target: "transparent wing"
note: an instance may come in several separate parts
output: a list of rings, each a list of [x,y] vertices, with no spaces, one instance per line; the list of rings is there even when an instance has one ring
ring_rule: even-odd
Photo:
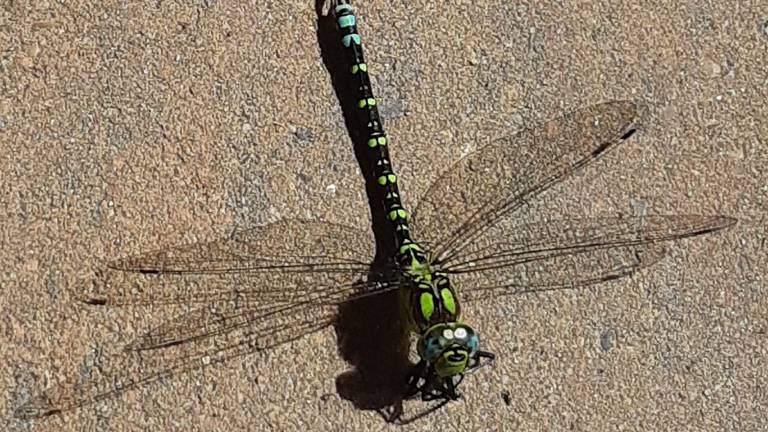
[[[390,282],[377,280],[325,286],[315,283],[308,286],[294,287],[285,284],[278,289],[260,291],[275,294],[265,299],[263,295],[250,302],[243,295],[212,297],[207,300],[215,300],[187,313],[168,319],[162,324],[137,338],[124,348],[124,355],[118,358],[116,364],[107,369],[99,368],[100,374],[85,380],[71,380],[50,389],[30,400],[17,410],[15,416],[22,418],[42,417],[116,396],[127,390],[179,373],[246,354],[264,350],[297,339],[332,323],[337,305],[343,302],[397,289],[397,281]],[[236,289],[231,287],[221,293],[236,293]]]
[[[357,298],[396,288],[396,284],[384,280],[366,281],[366,277],[384,277],[368,270],[373,242],[369,235],[341,225],[310,221],[284,220],[273,224],[237,233],[230,239],[165,249],[108,263],[108,268],[79,287],[78,297],[88,303],[104,305],[159,303],[204,303],[202,307],[180,316],[167,318],[165,323],[131,342],[111,366],[93,369],[97,374],[84,379],[71,379],[42,393],[16,410],[16,416],[23,418],[41,417],[115,396],[125,391],[174,374],[276,346],[325,327],[332,322],[337,304],[351,298]]]
[[[327,326],[332,322],[335,312],[334,307],[314,304],[300,304],[282,309],[243,310],[238,306],[217,305],[216,311],[208,308],[179,317],[179,323],[192,324],[192,318],[201,319],[195,327],[211,326],[214,331],[206,338],[188,338],[185,343],[171,344],[146,343],[157,335],[151,332],[130,345],[129,349],[115,359],[114,363],[93,368],[94,374],[84,379],[72,379],[51,388],[30,400],[15,411],[15,417],[28,419],[46,416],[116,396],[126,391],[182,372],[220,362],[239,356],[268,349],[296,339]],[[254,316],[244,325],[229,326],[226,331],[223,316],[235,317],[242,314]]]
[[[351,300],[391,290],[397,288],[397,283],[388,284],[381,282],[361,282],[335,287],[315,287],[315,293],[301,296],[291,301],[267,303],[258,306],[244,304],[234,307],[232,303],[224,303],[218,302],[171,319],[154,329],[146,333],[126,346],[126,350],[145,350],[166,347],[208,338],[217,338],[225,334],[246,329],[258,329],[260,324],[266,319],[274,320],[281,316],[287,326],[295,326],[294,322],[301,324],[306,318],[293,315],[307,310],[305,306],[313,306],[323,309]]]
[[[329,272],[336,273],[366,271],[373,257],[373,237],[368,233],[342,225],[325,222],[284,219],[268,225],[234,233],[230,239],[164,249],[107,263],[111,269],[144,273],[185,274],[206,274],[248,272]]]
[[[159,304],[205,304],[224,301],[260,306],[300,303],[309,299],[324,304],[344,301],[359,296],[370,295],[374,290],[388,289],[388,285],[397,283],[399,272],[395,269],[379,267],[366,273],[325,273],[321,272],[305,273],[282,273],[278,270],[272,273],[254,273],[202,275],[138,275],[131,273],[109,270],[100,272],[94,277],[84,279],[77,284],[75,298],[89,304],[113,306]]]
[[[634,123],[637,115],[634,103],[627,101],[617,101],[592,106],[570,113],[532,129],[524,130],[515,135],[487,145],[461,159],[432,185],[417,206],[412,218],[413,230],[435,254],[435,260],[441,262],[449,260],[500,220],[521,207],[526,203],[627,139],[634,131]],[[446,199],[462,203],[455,206],[445,206]]]
[[[87,303],[112,305],[162,303],[203,303],[234,296],[242,300],[262,303],[291,301],[302,296],[315,293],[318,286],[332,286],[345,285],[370,275],[374,241],[370,234],[353,228],[325,222],[294,220],[282,220],[272,224],[236,233],[229,239],[168,248],[107,263],[108,269],[150,275],[143,278],[131,278],[121,272],[103,271],[79,286],[76,296]],[[181,283],[174,276],[183,276],[185,282]],[[160,281],[151,275],[163,275]],[[391,271],[383,269],[379,273]]]
[[[629,218],[609,218],[553,221],[512,227],[501,225],[493,228],[462,251],[439,265],[444,271],[458,276],[457,283],[472,276],[474,282],[461,285],[462,297],[469,301],[490,296],[499,296],[527,292],[577,287],[614,279],[629,275],[638,269],[651,265],[664,256],[664,243],[721,230],[734,224],[736,219],[720,216],[652,216]]]

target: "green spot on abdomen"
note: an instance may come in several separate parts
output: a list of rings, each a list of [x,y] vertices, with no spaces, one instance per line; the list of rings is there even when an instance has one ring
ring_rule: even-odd
[[[433,298],[431,294],[432,293],[424,292],[419,296],[420,309],[422,317],[427,321],[429,321],[434,312],[435,307]]]
[[[366,99],[361,99],[358,103],[359,108],[364,108],[367,106],[372,106],[370,107],[376,106],[377,103],[375,98],[368,98]]]
[[[407,216],[407,212],[403,209],[399,209],[397,210],[393,210],[389,212],[388,216],[390,220],[395,221],[399,219],[405,219]]]
[[[388,183],[393,184],[395,184],[397,179],[395,174],[390,173],[382,176],[378,177],[377,181],[380,185],[384,186]]]
[[[385,146],[387,143],[387,138],[383,136],[376,138],[370,138],[367,143],[370,148],[374,148],[377,146]]]
[[[409,243],[402,246],[401,246],[399,250],[400,254],[404,254],[411,250],[419,251],[423,251],[423,250],[418,244],[414,243]]]
[[[453,294],[450,289],[444,287],[440,292],[441,299],[444,306],[447,311],[453,315],[455,315],[457,310],[457,306]]]
[[[359,71],[367,72],[367,64],[363,63],[358,64],[354,65],[351,68],[351,72],[352,74],[356,74]]]

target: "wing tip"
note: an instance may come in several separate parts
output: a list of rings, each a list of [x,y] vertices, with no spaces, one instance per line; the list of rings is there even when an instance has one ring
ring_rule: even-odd
[[[618,99],[601,102],[591,106],[596,107],[600,107],[601,110],[607,107],[612,111],[618,111],[622,112],[629,113],[633,119],[637,117],[638,113],[638,104],[635,100],[629,99]]]
[[[141,351],[145,351],[157,349],[162,349],[183,344],[189,340],[180,340],[176,339],[168,340],[162,340],[156,341],[151,338],[142,336],[122,347],[124,352]]]
[[[720,215],[683,215],[677,216],[679,220],[687,222],[687,226],[682,229],[679,238],[694,237],[713,233],[727,229],[738,223],[738,219],[730,216]]]
[[[712,217],[711,225],[706,232],[713,232],[721,230],[730,228],[738,223],[738,219],[734,217],[722,215],[718,215]]]
[[[80,298],[79,300],[83,303],[90,305],[102,306],[107,304],[107,299],[105,298],[91,297],[88,297],[84,298]]]
[[[611,113],[619,113],[617,120],[622,120],[623,124],[617,125],[621,128],[618,134],[602,143],[596,148],[592,150],[591,156],[597,158],[612,148],[628,140],[638,131],[639,127],[637,123],[637,106],[635,102],[631,100],[615,100],[596,105],[600,114]]]
[[[625,111],[632,112],[636,113],[638,109],[638,105],[636,101],[632,99],[619,99],[606,103],[608,104],[617,105],[622,107]]]
[[[111,270],[137,273],[142,274],[158,274],[162,272],[161,268],[145,267],[141,267],[127,259],[123,260],[119,260],[110,262],[106,264],[106,267]]]
[[[140,341],[140,340],[137,339],[123,346],[123,352],[130,352],[139,351],[142,349],[142,345]]]
[[[13,417],[20,420],[26,420],[26,421],[44,418],[62,413],[62,410],[53,406],[48,402],[39,400],[33,398],[33,399],[25,403],[14,411]]]
[[[615,138],[603,142],[597,147],[591,151],[591,157],[596,158],[607,152],[611,149],[620,144],[626,141],[630,138],[636,133],[638,129],[634,123],[632,123],[624,127],[622,134]]]
[[[637,132],[637,127],[633,124],[627,128],[627,129],[624,133],[624,134],[620,136],[620,140],[622,141],[626,141],[627,140]]]

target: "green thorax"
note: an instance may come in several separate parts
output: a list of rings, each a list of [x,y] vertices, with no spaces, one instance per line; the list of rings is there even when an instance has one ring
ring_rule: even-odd
[[[422,333],[435,324],[458,321],[460,314],[460,306],[454,291],[446,274],[435,270],[430,266],[427,254],[419,244],[411,241],[401,246],[398,252],[397,260],[401,267],[403,280],[401,280],[403,299],[408,310],[413,331]]]

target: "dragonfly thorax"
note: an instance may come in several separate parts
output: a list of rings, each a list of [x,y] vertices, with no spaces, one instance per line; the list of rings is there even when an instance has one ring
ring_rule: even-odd
[[[418,273],[406,273],[411,279],[408,284],[410,286],[409,293],[409,302],[414,330],[421,334],[436,324],[457,321],[460,315],[460,305],[448,278],[445,274],[428,269]]]
[[[397,259],[401,267],[404,280],[400,284],[404,287],[405,303],[408,308],[413,331],[422,334],[428,329],[436,324],[457,321],[460,315],[460,306],[447,274],[433,269],[429,262],[427,252],[417,243],[410,241],[400,247]]]

